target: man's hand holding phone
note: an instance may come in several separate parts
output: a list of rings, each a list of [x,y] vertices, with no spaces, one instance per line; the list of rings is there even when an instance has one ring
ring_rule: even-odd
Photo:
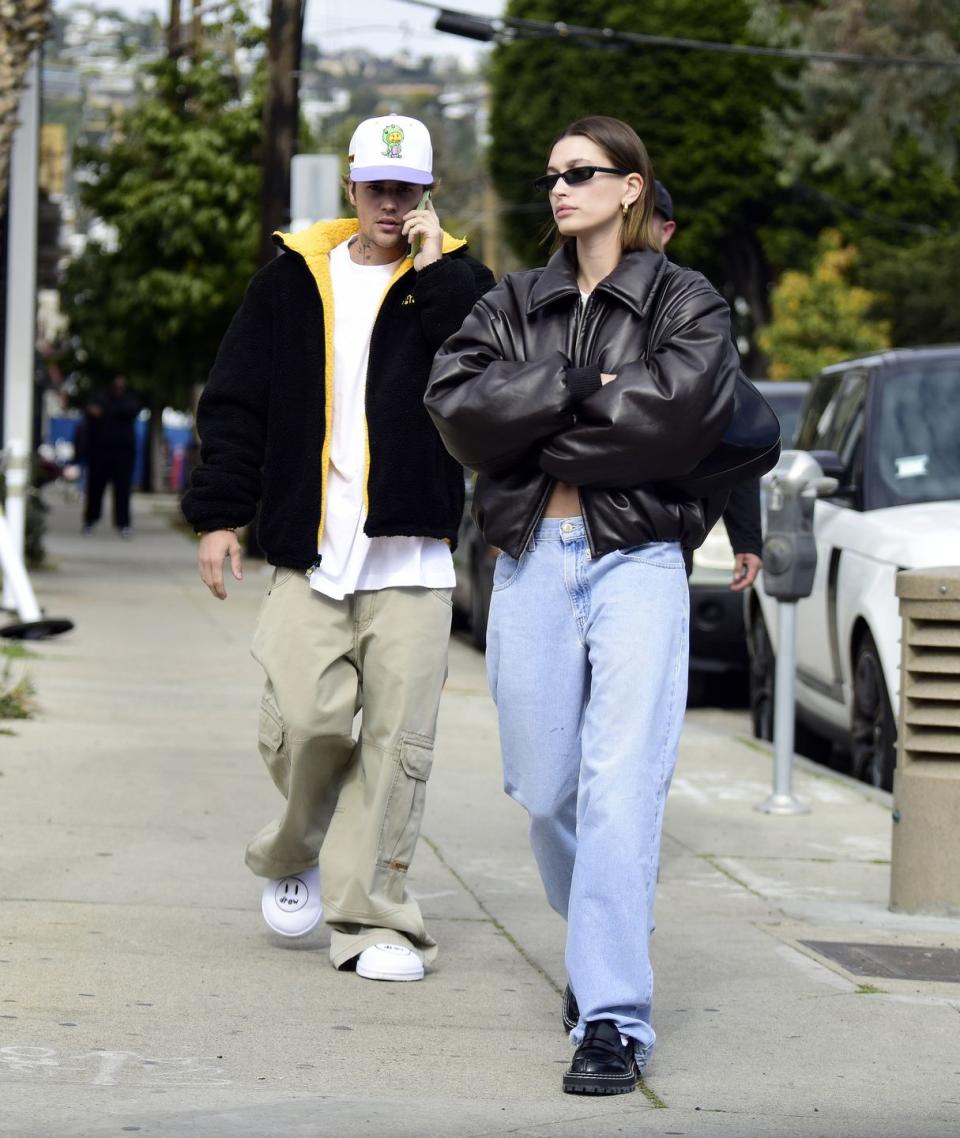
[[[426,190],[416,208],[405,215],[402,232],[409,242],[414,268],[418,271],[440,259],[442,255],[442,231],[438,217],[431,200],[430,191]]]

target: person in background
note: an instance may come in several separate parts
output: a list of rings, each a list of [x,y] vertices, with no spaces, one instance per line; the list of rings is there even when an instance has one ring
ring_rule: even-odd
[[[734,553],[734,566],[730,590],[736,592],[744,591],[753,584],[762,566],[761,556],[762,542],[759,479],[751,479],[735,486],[731,491],[722,513],[723,522]],[[660,180],[655,180],[655,206],[653,216],[654,229],[659,234],[661,247],[665,248],[677,230],[671,195]],[[692,570],[693,552],[685,548],[684,555],[688,577]]]
[[[88,401],[80,428],[81,436],[78,459],[86,464],[86,488],[83,518],[83,534],[90,535],[101,518],[103,494],[109,484],[112,490],[113,522],[121,537],[129,540],[133,535],[130,507],[132,479],[136,451],[135,436],[135,421],[141,409],[140,401],[129,391],[126,377],[118,373],[113,379],[109,387]]]

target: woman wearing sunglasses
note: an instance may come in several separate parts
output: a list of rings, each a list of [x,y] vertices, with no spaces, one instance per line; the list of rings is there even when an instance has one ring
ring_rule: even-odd
[[[453,456],[479,472],[473,513],[488,543],[500,548],[488,625],[488,674],[499,717],[506,791],[530,813],[530,839],[549,902],[568,922],[563,1017],[577,1050],[562,1083],[565,1092],[606,1094],[632,1091],[652,1048],[652,975],[648,952],[664,804],[675,762],[686,696],[688,593],[681,549],[697,547],[705,536],[704,503],[669,484],[695,468],[720,440],[731,413],[737,364],[727,305],[702,276],[666,261],[652,225],[654,174],[644,145],[629,125],[606,116],[572,123],[556,140],[537,188],[549,194],[558,248],[543,269],[511,274],[483,298],[436,358],[425,402]]]

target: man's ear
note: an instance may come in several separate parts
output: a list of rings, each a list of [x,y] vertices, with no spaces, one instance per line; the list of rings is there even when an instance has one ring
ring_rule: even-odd
[[[664,247],[666,246],[676,230],[677,226],[676,222],[672,220],[668,220],[663,223],[661,240]]]
[[[347,188],[348,198],[351,205],[355,210],[357,208],[357,204],[355,188],[355,183],[351,180],[348,184]]]

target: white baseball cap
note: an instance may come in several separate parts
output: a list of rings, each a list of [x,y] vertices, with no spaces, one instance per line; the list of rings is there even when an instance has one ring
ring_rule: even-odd
[[[348,156],[351,181],[358,182],[393,180],[425,185],[433,183],[432,164],[432,146],[429,133],[424,124],[415,119],[399,115],[389,115],[365,120],[357,127],[350,141]]]

